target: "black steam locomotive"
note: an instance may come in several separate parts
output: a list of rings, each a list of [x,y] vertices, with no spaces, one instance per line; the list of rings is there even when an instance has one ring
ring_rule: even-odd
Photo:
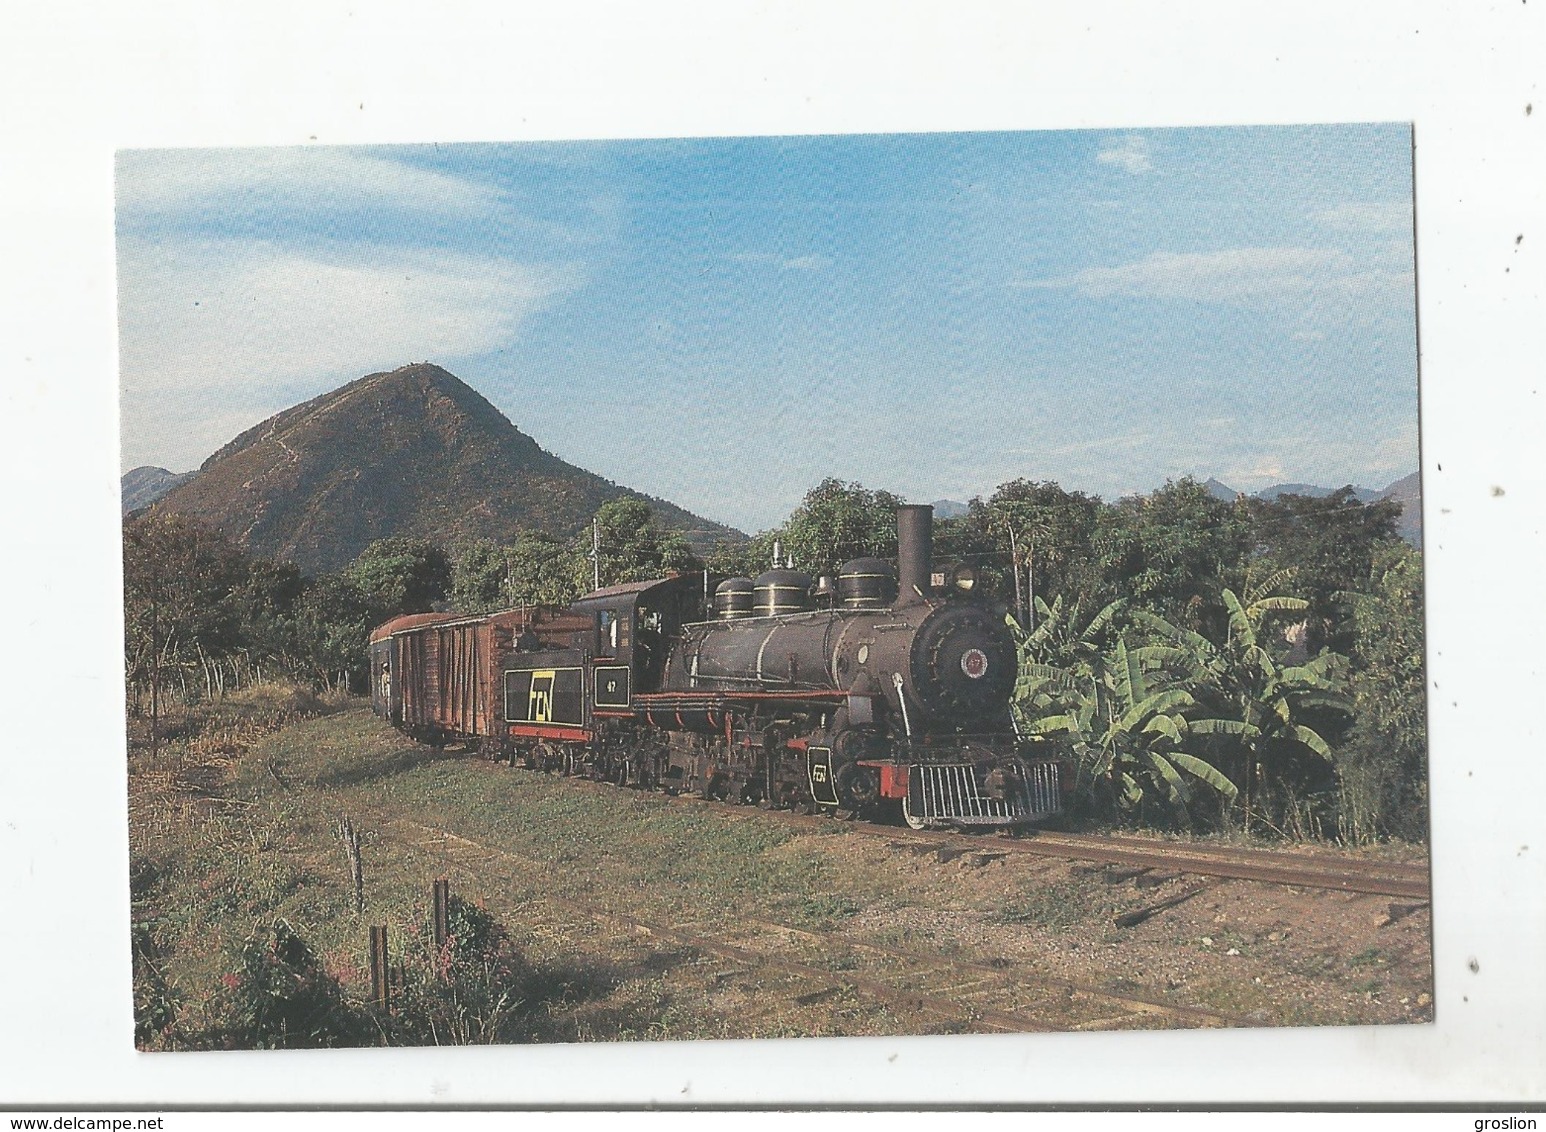
[[[645,787],[773,806],[807,807],[876,817],[897,806],[912,827],[1023,826],[1061,812],[1060,766],[1016,737],[1008,705],[1017,674],[1016,651],[1002,614],[972,593],[972,571],[936,575],[931,567],[932,509],[907,505],[898,510],[898,569],[877,558],[848,561],[833,580],[776,567],[755,579],[687,576],[604,587],[563,610],[525,609],[479,617],[415,614],[378,627],[370,644],[374,709],[416,737],[432,742],[467,741],[510,763]]]

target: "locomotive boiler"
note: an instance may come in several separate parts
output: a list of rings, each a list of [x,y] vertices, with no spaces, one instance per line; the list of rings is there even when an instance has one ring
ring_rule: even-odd
[[[1017,674],[1015,646],[1002,613],[971,590],[972,572],[934,573],[931,560],[932,508],[906,505],[898,510],[898,563],[861,558],[842,565],[835,579],[813,579],[783,565],[752,579],[693,575],[603,588],[560,610],[523,610],[477,618],[398,618],[372,635],[372,671],[381,673],[376,710],[420,738],[477,740],[494,758],[627,784],[770,806],[799,806],[873,817],[898,808],[911,826],[1018,826],[1061,812],[1060,766],[1017,739],[1008,705]]]

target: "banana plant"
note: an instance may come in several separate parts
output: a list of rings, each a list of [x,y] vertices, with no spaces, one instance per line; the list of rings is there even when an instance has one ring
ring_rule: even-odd
[[[1211,718],[1192,721],[1192,734],[1211,737],[1215,758],[1234,764],[1245,786],[1256,773],[1284,773],[1291,762],[1307,753],[1330,763],[1333,753],[1322,735],[1304,722],[1307,710],[1320,709],[1351,715],[1353,705],[1346,691],[1347,660],[1328,651],[1300,665],[1280,665],[1261,643],[1263,625],[1268,613],[1305,611],[1309,603],[1299,598],[1257,595],[1248,605],[1226,588],[1221,595],[1228,617],[1226,638],[1218,645],[1195,632],[1181,628],[1148,611],[1134,611],[1133,622],[1161,642],[1142,651],[1147,661],[1169,673],[1172,680],[1189,689]]]
[[[1019,671],[1012,706],[1020,723],[1029,725],[1030,720],[1063,702],[1063,698],[1079,691],[1082,673],[1098,677],[1104,670],[1102,653],[1115,631],[1115,624],[1127,605],[1124,601],[1111,602],[1081,627],[1081,606],[1077,601],[1067,608],[1059,595],[1051,605],[1036,597],[1037,626],[1028,633],[1013,618],[1006,615],[1006,622],[1016,641],[1019,657]]]
[[[1014,707],[1029,734],[1065,741],[1079,758],[1084,785],[1110,784],[1118,805],[1131,811],[1158,797],[1184,825],[1190,822],[1189,808],[1199,784],[1231,800],[1236,794],[1235,784],[1188,747],[1197,746],[1196,735],[1213,733],[1210,728],[1225,721],[1196,718],[1201,706],[1186,686],[1172,679],[1145,649],[1130,648],[1123,633],[1114,628],[1122,603],[1107,606],[1081,630],[1077,627],[1077,606],[1071,619],[1058,602],[1043,608],[1037,632],[1020,635],[1022,662]],[[1053,651],[1061,664],[1047,663]]]

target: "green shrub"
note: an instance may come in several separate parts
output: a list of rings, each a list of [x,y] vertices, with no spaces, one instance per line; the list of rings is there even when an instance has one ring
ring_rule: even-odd
[[[182,998],[171,985],[163,970],[161,952],[148,925],[136,924],[132,933],[133,977],[136,1046],[141,1049],[163,1048],[174,1040]]]
[[[389,1040],[396,1045],[472,1045],[525,1040],[523,1005],[531,971],[505,930],[486,910],[452,897],[448,909],[448,935],[445,943],[437,946],[426,932],[418,926],[409,929],[399,985],[394,991],[392,1018],[387,1024]]]
[[[238,956],[238,970],[222,977],[223,993],[215,999],[212,1026],[202,1035],[186,1035],[190,1044],[203,1048],[256,1049],[323,1048],[361,1044],[369,1034],[367,1019],[346,1000],[339,982],[325,971],[308,943],[284,920],[277,920],[270,931],[245,942]]]
[[[1405,546],[1388,547],[1376,560],[1367,594],[1344,595],[1351,605],[1358,642],[1352,683],[1358,718],[1337,758],[1340,792],[1340,832],[1345,841],[1359,845],[1387,835],[1422,842],[1427,836],[1427,740],[1424,677],[1423,565],[1420,554]]]

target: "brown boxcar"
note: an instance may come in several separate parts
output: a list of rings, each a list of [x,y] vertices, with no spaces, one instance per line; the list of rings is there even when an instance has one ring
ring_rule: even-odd
[[[412,614],[395,617],[372,632],[370,639],[372,709],[412,736],[434,744],[499,735],[503,732],[503,680],[500,661],[520,640],[565,646],[576,627],[587,628],[589,621],[540,607],[529,607],[484,615],[441,613]]]

